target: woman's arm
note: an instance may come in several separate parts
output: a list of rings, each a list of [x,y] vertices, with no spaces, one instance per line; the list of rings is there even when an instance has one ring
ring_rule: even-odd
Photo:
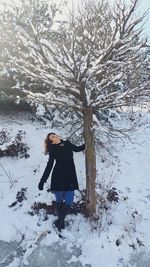
[[[85,148],[85,144],[78,146],[77,146],[73,144],[69,141],[69,142],[71,146],[73,151],[75,152],[79,152],[84,150]]]
[[[54,162],[54,156],[52,152],[53,151],[49,151],[49,158],[45,169],[39,184],[38,187],[40,190],[43,190],[43,186],[44,184],[47,180],[49,176],[53,166]]]

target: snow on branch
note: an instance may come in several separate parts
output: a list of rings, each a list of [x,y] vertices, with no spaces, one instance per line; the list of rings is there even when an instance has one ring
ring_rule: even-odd
[[[71,105],[81,110],[85,107],[90,106],[96,109],[118,108],[122,105],[128,105],[142,101],[146,101],[149,91],[149,84],[145,77],[147,77],[147,50],[149,45],[147,38],[143,39],[141,34],[143,30],[142,24],[147,15],[147,11],[141,16],[137,15],[139,0],[134,0],[127,4],[123,1],[116,0],[113,9],[109,5],[107,1],[95,1],[91,2],[87,1],[80,5],[78,10],[70,12],[69,16],[65,20],[57,22],[57,30],[54,26],[56,17],[51,8],[47,17],[47,10],[43,8],[36,12],[27,14],[26,10],[21,12],[22,16],[15,14],[15,20],[12,13],[10,16],[6,16],[2,24],[6,30],[5,35],[5,46],[7,46],[7,66],[15,77],[19,77],[27,79],[40,84],[46,84],[46,91],[57,100],[64,105]],[[39,97],[33,90],[31,99]],[[14,42],[10,43],[10,32],[14,37]],[[41,94],[39,99],[45,101]],[[43,87],[38,92],[42,94]],[[49,103],[56,100],[52,98]],[[37,15],[35,20],[35,13]],[[3,27],[1,25],[1,32]]]

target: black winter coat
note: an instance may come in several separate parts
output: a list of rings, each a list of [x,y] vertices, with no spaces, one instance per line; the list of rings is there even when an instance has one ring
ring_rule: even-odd
[[[52,169],[55,159],[55,165],[52,172],[51,182],[50,189],[52,191],[72,191],[78,189],[79,189],[74,161],[73,156],[73,151],[75,152],[79,152],[85,149],[85,144],[81,145],[82,146],[77,146],[73,144],[68,140],[65,141],[61,139],[61,142],[58,144],[52,144],[49,151],[49,159],[47,163],[47,165],[43,174],[41,180],[44,184],[48,178]]]

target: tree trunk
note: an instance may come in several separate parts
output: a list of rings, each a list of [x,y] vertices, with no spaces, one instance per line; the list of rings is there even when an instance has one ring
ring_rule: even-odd
[[[96,207],[96,195],[95,191],[96,183],[96,155],[95,151],[94,134],[92,129],[93,121],[93,112],[91,107],[84,107],[83,111],[84,123],[84,128],[85,148],[85,155],[86,175],[86,214],[87,216],[91,216],[94,214]]]

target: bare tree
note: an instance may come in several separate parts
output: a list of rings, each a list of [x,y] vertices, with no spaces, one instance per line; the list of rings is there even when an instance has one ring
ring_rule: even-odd
[[[137,18],[137,8],[139,4],[139,0],[132,0],[129,6],[122,1],[116,1],[113,8],[110,7],[107,1],[94,1],[84,1],[79,5],[78,10],[73,10],[68,15],[65,20],[59,19],[59,24],[57,16],[53,16],[53,23],[49,31],[42,26],[44,33],[36,27],[36,21],[27,18],[24,25],[18,25],[18,29],[16,32],[17,43],[19,50],[17,55],[10,54],[8,66],[13,69],[15,73],[27,78],[34,82],[46,84],[46,90],[33,91],[32,88],[25,89],[23,85],[20,87],[28,99],[46,104],[59,110],[61,117],[64,110],[69,112],[71,118],[73,113],[76,119],[74,127],[74,131],[82,129],[86,145],[85,159],[86,165],[86,208],[88,216],[94,214],[96,205],[96,195],[95,191],[96,183],[96,152],[95,146],[96,134],[102,133],[111,134],[114,132],[118,134],[121,130],[113,128],[109,122],[109,113],[117,114],[120,107],[134,105],[147,99],[149,92],[148,82],[144,78],[144,70],[147,63],[146,50],[147,44],[147,40],[142,38],[142,23],[147,13]],[[24,30],[27,22],[30,31]]]

